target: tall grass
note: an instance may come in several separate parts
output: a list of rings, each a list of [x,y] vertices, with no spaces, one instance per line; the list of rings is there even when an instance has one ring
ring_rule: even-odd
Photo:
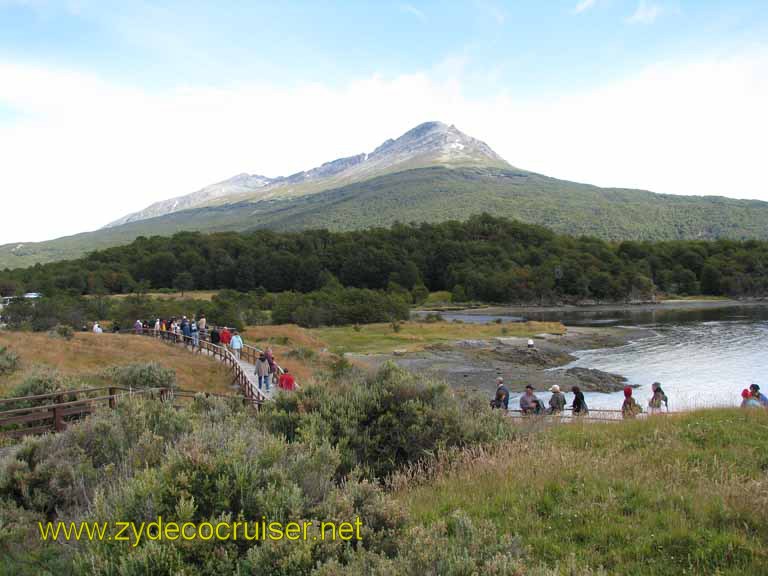
[[[458,469],[452,468],[425,486],[400,476],[398,497],[425,527],[460,509],[475,521],[491,521],[499,533],[518,535],[540,565],[551,568],[570,563],[581,570],[604,570],[611,574],[644,575],[710,574],[768,574],[768,475],[768,411],[717,410],[697,412],[678,417],[656,418],[616,425],[585,424],[557,427],[479,455]]]

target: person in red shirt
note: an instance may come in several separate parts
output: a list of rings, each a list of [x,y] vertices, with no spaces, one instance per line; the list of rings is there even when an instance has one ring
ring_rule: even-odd
[[[290,374],[287,368],[284,368],[283,374],[280,375],[278,383],[278,388],[291,391],[295,390],[296,385],[295,380],[292,374]]]
[[[232,335],[228,328],[226,327],[225,326],[220,334],[220,341],[221,345],[228,346],[229,346],[231,339]]]

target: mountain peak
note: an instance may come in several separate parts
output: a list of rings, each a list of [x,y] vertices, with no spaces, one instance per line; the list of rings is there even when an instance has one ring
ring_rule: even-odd
[[[430,121],[419,124],[396,139],[388,139],[369,154],[359,154],[326,162],[320,166],[285,177],[271,178],[253,174],[241,173],[227,180],[213,184],[187,195],[158,202],[141,211],[124,217],[108,225],[109,227],[203,206],[245,200],[253,201],[309,194],[398,171],[438,165],[445,166],[477,166],[510,167],[507,163],[486,144],[463,133],[454,126],[438,121]]]
[[[412,160],[424,162],[432,162],[440,164],[487,164],[508,166],[508,164],[485,143],[463,133],[454,126],[438,121],[429,121],[418,125],[405,133],[395,140],[389,140],[377,148],[368,158],[375,160],[387,156],[395,156],[397,162]]]

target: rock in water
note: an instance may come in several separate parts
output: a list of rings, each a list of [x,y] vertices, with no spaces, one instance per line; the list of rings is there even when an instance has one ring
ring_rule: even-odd
[[[580,367],[566,369],[566,373],[578,379],[581,387],[586,391],[609,392],[621,391],[626,385],[627,380],[623,376],[606,372],[600,370]]]

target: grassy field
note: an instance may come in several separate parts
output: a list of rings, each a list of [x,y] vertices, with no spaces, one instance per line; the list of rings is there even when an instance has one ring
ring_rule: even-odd
[[[563,334],[566,328],[560,323],[540,322],[494,324],[479,324],[440,322],[429,323],[425,322],[403,322],[398,332],[394,331],[392,325],[388,323],[361,325],[357,331],[353,326],[319,328],[310,331],[317,340],[324,342],[334,352],[382,353],[400,349],[410,351],[416,351],[430,345],[465,339],[487,339],[497,337],[528,337],[543,333]]]
[[[199,290],[195,291],[185,291],[182,296],[182,292],[174,292],[170,293],[162,292],[150,292],[146,294],[147,297],[159,300],[195,300],[210,301],[214,296],[218,294],[218,290]],[[134,295],[132,294],[115,294],[108,297],[115,299],[124,299]]]
[[[755,575],[768,573],[768,410],[701,411],[674,418],[653,418],[621,425],[591,424],[562,426],[518,440],[500,450],[468,460],[455,471],[417,488],[400,487],[398,498],[412,512],[417,523],[428,526],[461,509],[473,519],[491,520],[500,534],[516,535],[534,563],[541,563],[564,574],[678,575],[682,574]]]
[[[0,379],[0,394],[20,382],[36,367],[47,366],[69,375],[98,373],[109,366],[148,362],[156,362],[176,371],[179,388],[226,393],[231,393],[229,386],[231,379],[228,370],[223,365],[212,359],[192,354],[184,349],[162,344],[147,337],[124,335],[77,333],[71,341],[51,338],[47,334],[23,332],[0,332],[0,346],[6,346],[21,356],[21,369],[10,375]]]
[[[275,357],[282,366],[287,366],[297,377],[300,382],[307,382],[334,360],[334,355],[346,352],[363,353],[384,353],[396,350],[416,351],[430,345],[465,339],[486,339],[496,337],[528,337],[543,333],[564,334],[565,328],[561,323],[543,323],[539,322],[496,324],[465,324],[445,322],[405,322],[400,324],[399,332],[395,332],[390,323],[361,325],[357,331],[354,326],[332,327],[308,329],[293,325],[250,326],[242,333],[246,343],[263,348],[271,345]]]

